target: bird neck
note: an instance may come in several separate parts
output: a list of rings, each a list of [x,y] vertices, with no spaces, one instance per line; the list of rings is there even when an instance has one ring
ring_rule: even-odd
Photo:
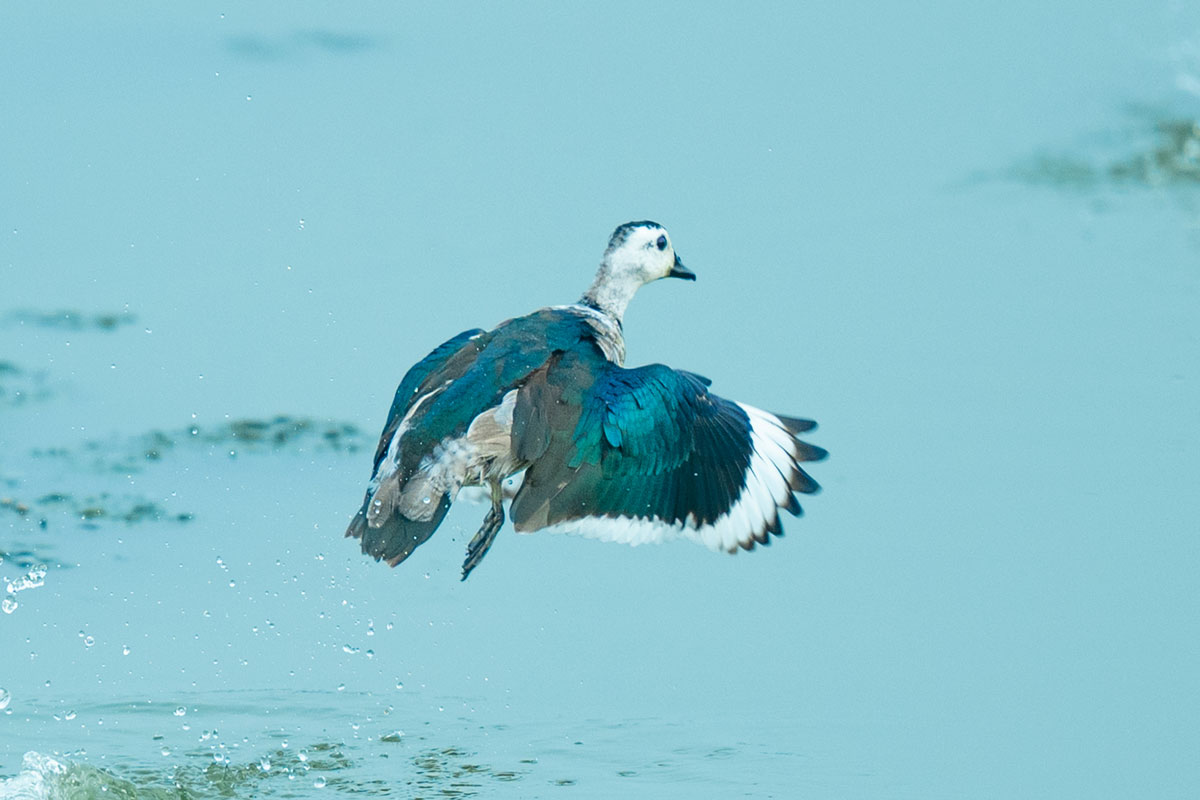
[[[614,320],[620,326],[624,314],[632,298],[642,284],[638,281],[613,275],[606,264],[600,268],[592,285],[581,298],[580,303],[603,312]]]

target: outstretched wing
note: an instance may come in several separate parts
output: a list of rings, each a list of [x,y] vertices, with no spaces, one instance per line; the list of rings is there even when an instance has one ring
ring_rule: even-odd
[[[750,549],[782,531],[777,509],[802,513],[794,492],[815,493],[820,487],[799,465],[826,457],[824,450],[796,439],[796,434],[816,427],[811,421],[783,417],[721,398],[708,391],[709,380],[657,364],[630,370],[584,355],[565,353],[534,374],[518,396],[514,414],[513,438],[517,456],[530,464],[510,510],[518,531],[543,529],[635,544],[683,535],[716,550]]]

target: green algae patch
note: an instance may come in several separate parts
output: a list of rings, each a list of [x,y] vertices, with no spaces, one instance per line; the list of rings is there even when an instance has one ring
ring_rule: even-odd
[[[44,328],[74,331],[88,331],[111,332],[125,326],[134,324],[137,320],[136,316],[128,312],[89,313],[77,310],[60,309],[48,311],[25,309],[8,312],[3,319],[6,323]]]
[[[1041,151],[1005,170],[976,176],[976,180],[1004,179],[1070,190],[1092,190],[1104,188],[1200,188],[1200,118],[1167,114],[1150,109],[1132,109],[1133,124],[1125,130],[1098,137],[1105,142],[1103,148],[1082,142],[1073,147]]]

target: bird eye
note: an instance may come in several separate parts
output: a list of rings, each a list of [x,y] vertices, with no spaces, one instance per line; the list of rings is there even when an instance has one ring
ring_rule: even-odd
[[[656,243],[657,248],[661,251],[665,250],[667,245],[667,241],[665,236],[660,235],[657,240]]]

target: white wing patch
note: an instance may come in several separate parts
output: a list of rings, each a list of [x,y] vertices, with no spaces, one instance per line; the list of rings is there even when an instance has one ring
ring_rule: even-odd
[[[450,385],[451,381],[447,380],[440,386],[436,387],[420,397],[416,399],[393,433],[384,458],[380,463],[375,475],[370,484],[371,489],[377,487],[380,481],[394,474],[398,468],[400,441],[409,428],[412,417],[419,410],[422,405],[442,392]]]
[[[574,534],[605,541],[636,545],[661,542],[683,537],[702,544],[712,550],[733,553],[740,549],[751,549],[758,543],[767,543],[770,533],[779,531],[778,509],[791,507],[795,504],[790,486],[800,468],[797,461],[798,451],[794,437],[774,415],[751,406],[737,403],[750,419],[752,454],[741,492],[728,511],[710,523],[699,525],[692,514],[682,522],[668,522],[656,517],[587,517],[555,523],[540,530],[545,532]]]
[[[425,403],[442,392],[450,385],[451,381],[446,381],[442,385],[431,390],[416,400],[397,427],[389,443],[385,456],[368,485],[368,492],[372,498],[367,510],[368,526],[379,527],[394,513],[402,489],[398,476],[399,454],[401,439],[409,428],[411,419],[418,409]]]

